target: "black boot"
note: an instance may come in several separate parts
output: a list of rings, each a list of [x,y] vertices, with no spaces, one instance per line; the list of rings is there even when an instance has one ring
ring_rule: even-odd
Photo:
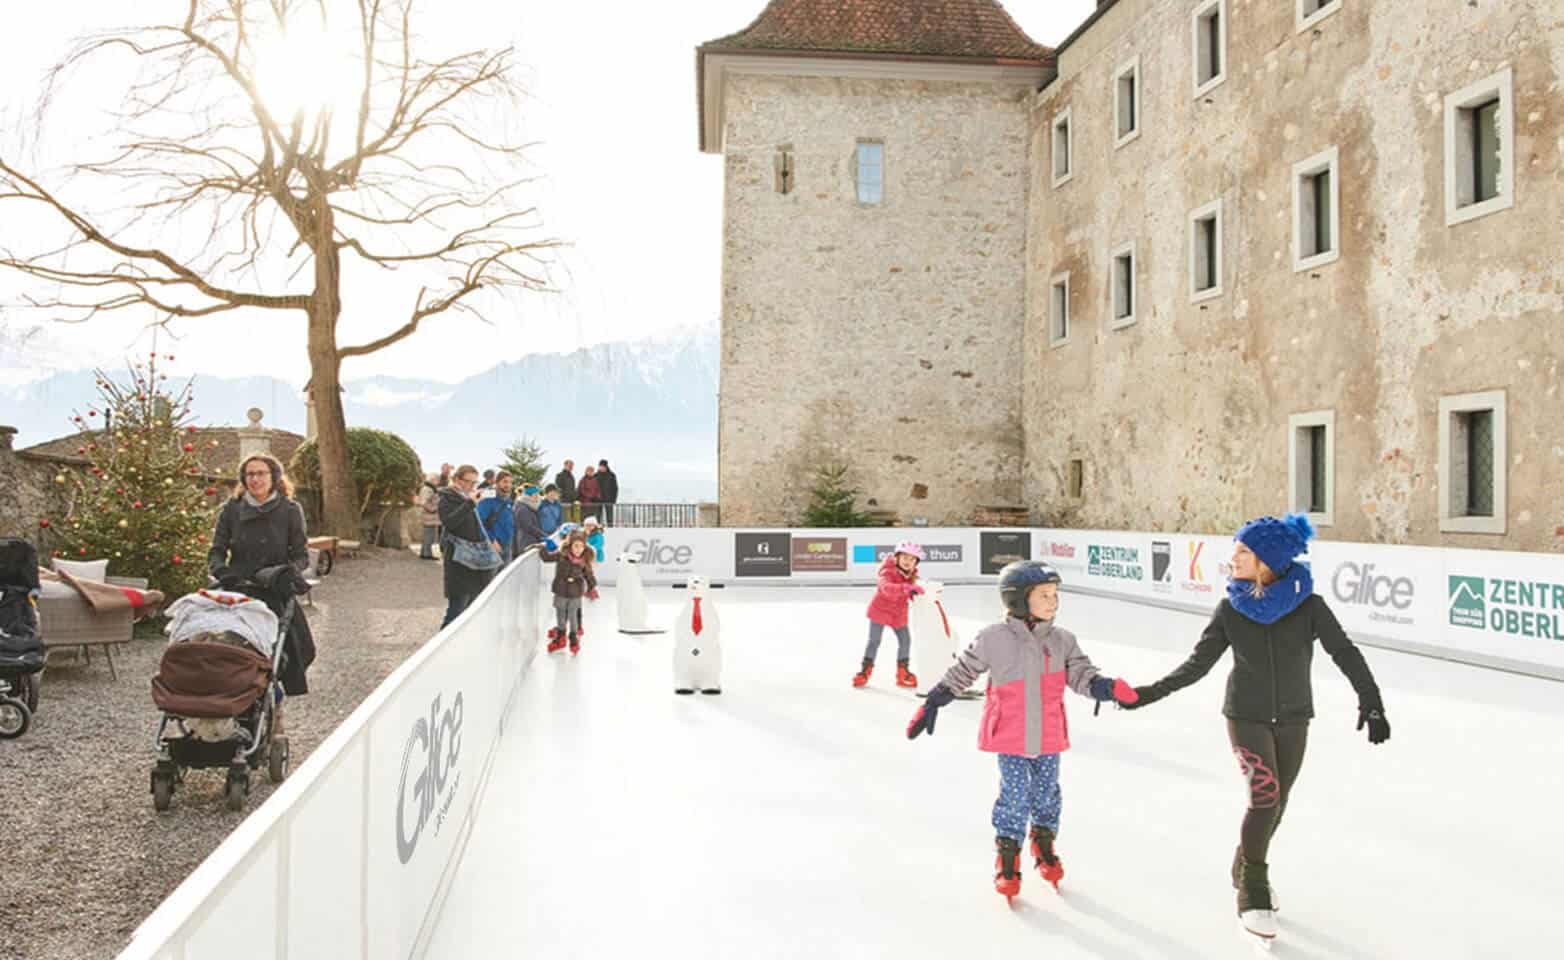
[[[1232,886],[1235,891],[1239,890],[1243,859],[1241,845],[1236,848],[1231,866],[1231,874]],[[1274,886],[1268,884],[1268,892],[1272,911],[1280,912],[1279,902],[1275,893]]]

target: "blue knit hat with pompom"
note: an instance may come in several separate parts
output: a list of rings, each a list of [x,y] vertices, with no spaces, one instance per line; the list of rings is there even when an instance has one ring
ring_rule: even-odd
[[[1268,515],[1246,523],[1235,535],[1235,539],[1247,546],[1272,572],[1281,575],[1296,556],[1306,551],[1308,543],[1316,534],[1305,513],[1290,513],[1282,520]]]

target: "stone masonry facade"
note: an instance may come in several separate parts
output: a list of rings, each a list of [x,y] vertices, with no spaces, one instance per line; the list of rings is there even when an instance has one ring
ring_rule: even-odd
[[[932,524],[965,522],[978,504],[1015,502],[1022,490],[1021,353],[1025,295],[1024,243],[1027,185],[1026,94],[972,83],[856,78],[739,76],[731,79],[726,95],[722,353],[719,431],[719,496],[724,526],[795,523],[806,506],[814,468],[833,461],[849,465],[852,481],[881,509],[895,511],[903,523],[922,516]],[[877,206],[857,201],[855,153],[860,139],[883,144],[883,199]],[[792,169],[790,190],[779,192],[779,163]]]

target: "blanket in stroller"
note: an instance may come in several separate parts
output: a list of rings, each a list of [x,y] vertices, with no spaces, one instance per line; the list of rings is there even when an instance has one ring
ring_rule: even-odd
[[[161,711],[183,717],[200,718],[221,718],[238,716],[246,711],[266,692],[271,674],[271,662],[248,647],[201,639],[170,644],[163,653],[158,672],[151,680],[153,701]]]
[[[241,593],[218,590],[202,590],[178,598],[167,610],[170,620],[166,630],[172,644],[184,642],[206,634],[234,633],[240,635],[265,658],[271,658],[278,631],[278,617],[264,602]]]

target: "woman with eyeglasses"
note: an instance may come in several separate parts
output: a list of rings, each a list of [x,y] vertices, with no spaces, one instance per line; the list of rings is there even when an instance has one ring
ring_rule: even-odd
[[[292,487],[279,461],[268,455],[258,454],[245,458],[240,467],[238,492],[220,510],[208,557],[208,572],[221,583],[254,578],[258,571],[285,566],[302,574],[309,562],[303,507],[292,498]],[[315,657],[313,638],[302,610],[296,610],[287,635],[284,662],[279,678],[287,695],[296,696],[307,693],[306,670]],[[286,597],[285,587],[279,586],[262,599],[279,615]]]
[[[476,510],[477,491],[479,476],[477,467],[464,463],[452,473],[449,486],[439,490],[438,515],[444,530],[441,543],[444,589],[449,604],[441,628],[457,618],[483,591],[492,577],[494,571],[473,569],[455,562],[451,537],[487,544],[498,554],[500,549],[485,534]]]

